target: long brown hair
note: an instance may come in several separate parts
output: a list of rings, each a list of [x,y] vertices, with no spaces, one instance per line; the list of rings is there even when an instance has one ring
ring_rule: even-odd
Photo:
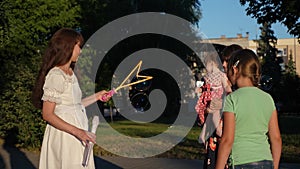
[[[240,45],[236,44],[232,44],[226,47],[222,50],[221,55],[222,62],[225,61],[227,62],[230,58],[233,53],[235,52],[243,49]]]
[[[253,84],[253,85],[257,87],[259,85],[259,81],[261,76],[261,66],[259,60],[257,56],[252,50],[247,49],[243,49],[236,52],[234,52],[229,60],[227,70],[227,74],[233,74],[233,68],[234,66],[238,68],[238,73],[243,76],[245,77],[249,77],[251,80]]]
[[[41,100],[43,93],[43,87],[47,73],[54,67],[57,66],[61,66],[69,62],[72,56],[73,51],[74,47],[79,41],[82,46],[83,42],[83,38],[82,35],[78,32],[72,29],[68,28],[62,28],[55,32],[55,33],[50,40],[48,46],[45,51],[43,56],[41,68],[40,67],[39,73],[36,80],[35,87],[33,88],[32,95],[32,99],[33,105],[37,108],[41,109],[42,107],[42,100]]]

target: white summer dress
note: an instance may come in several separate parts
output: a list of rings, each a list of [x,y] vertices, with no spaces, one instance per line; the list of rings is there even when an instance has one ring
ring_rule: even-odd
[[[73,75],[68,75],[63,72],[60,68],[54,66],[49,72],[46,77],[45,83],[43,88],[44,92],[42,99],[44,101],[56,102],[55,113],[56,115],[68,123],[85,130],[88,130],[88,120],[86,114],[85,109],[81,103],[82,94],[76,77],[73,72]],[[70,134],[57,129],[49,124],[47,124],[43,140],[40,157],[39,169],[88,169],[95,169],[93,155],[90,156],[89,163],[87,167],[83,167],[82,164],[84,149],[85,148],[80,141],[74,136]]]

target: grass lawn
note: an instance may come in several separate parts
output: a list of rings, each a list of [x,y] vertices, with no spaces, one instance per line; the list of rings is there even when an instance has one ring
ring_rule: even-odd
[[[279,117],[279,124],[282,136],[283,143],[282,154],[281,162],[289,162],[300,163],[300,117]],[[205,152],[204,148],[202,144],[198,143],[198,137],[200,133],[201,128],[195,125],[190,131],[183,141],[171,149],[166,152],[162,154],[157,155],[156,157],[172,158],[187,159],[204,159]],[[133,137],[140,137],[144,138],[157,135],[166,130],[170,125],[163,123],[151,123],[139,124],[126,120],[113,121],[115,122],[110,124],[114,129],[126,135]],[[112,156],[114,155],[104,150],[98,146],[95,146],[94,149],[95,154],[100,155],[105,155]]]
[[[282,137],[282,153],[281,160],[285,162],[293,162],[300,163],[300,117],[291,117],[285,116],[287,117],[281,116],[279,118],[279,126],[281,131]]]

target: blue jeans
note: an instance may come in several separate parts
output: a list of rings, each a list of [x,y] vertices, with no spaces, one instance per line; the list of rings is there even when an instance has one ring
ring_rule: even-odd
[[[239,165],[235,165],[234,168],[235,169],[272,169],[274,168],[273,163],[273,161],[267,160],[263,160],[263,161],[248,163]]]

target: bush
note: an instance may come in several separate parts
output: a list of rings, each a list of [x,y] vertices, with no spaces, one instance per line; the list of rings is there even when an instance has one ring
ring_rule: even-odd
[[[2,92],[1,99],[1,103],[0,107],[2,112],[1,111],[0,126],[0,136],[4,138],[11,137],[15,138],[17,140],[13,140],[18,146],[27,147],[38,148],[41,144],[41,138],[43,137],[43,133],[45,124],[41,117],[41,112],[35,109],[31,103],[31,88],[36,76],[28,66],[16,64],[15,62],[10,62],[5,65],[11,67],[10,71],[6,72],[8,74],[12,74],[11,79],[7,81],[5,85],[3,86],[6,90]]]
[[[283,74],[281,82],[275,90],[274,93],[278,99],[278,101],[282,104],[280,112],[287,112],[300,113],[300,107],[299,103],[300,99],[300,80],[299,76],[295,75],[287,74]]]

